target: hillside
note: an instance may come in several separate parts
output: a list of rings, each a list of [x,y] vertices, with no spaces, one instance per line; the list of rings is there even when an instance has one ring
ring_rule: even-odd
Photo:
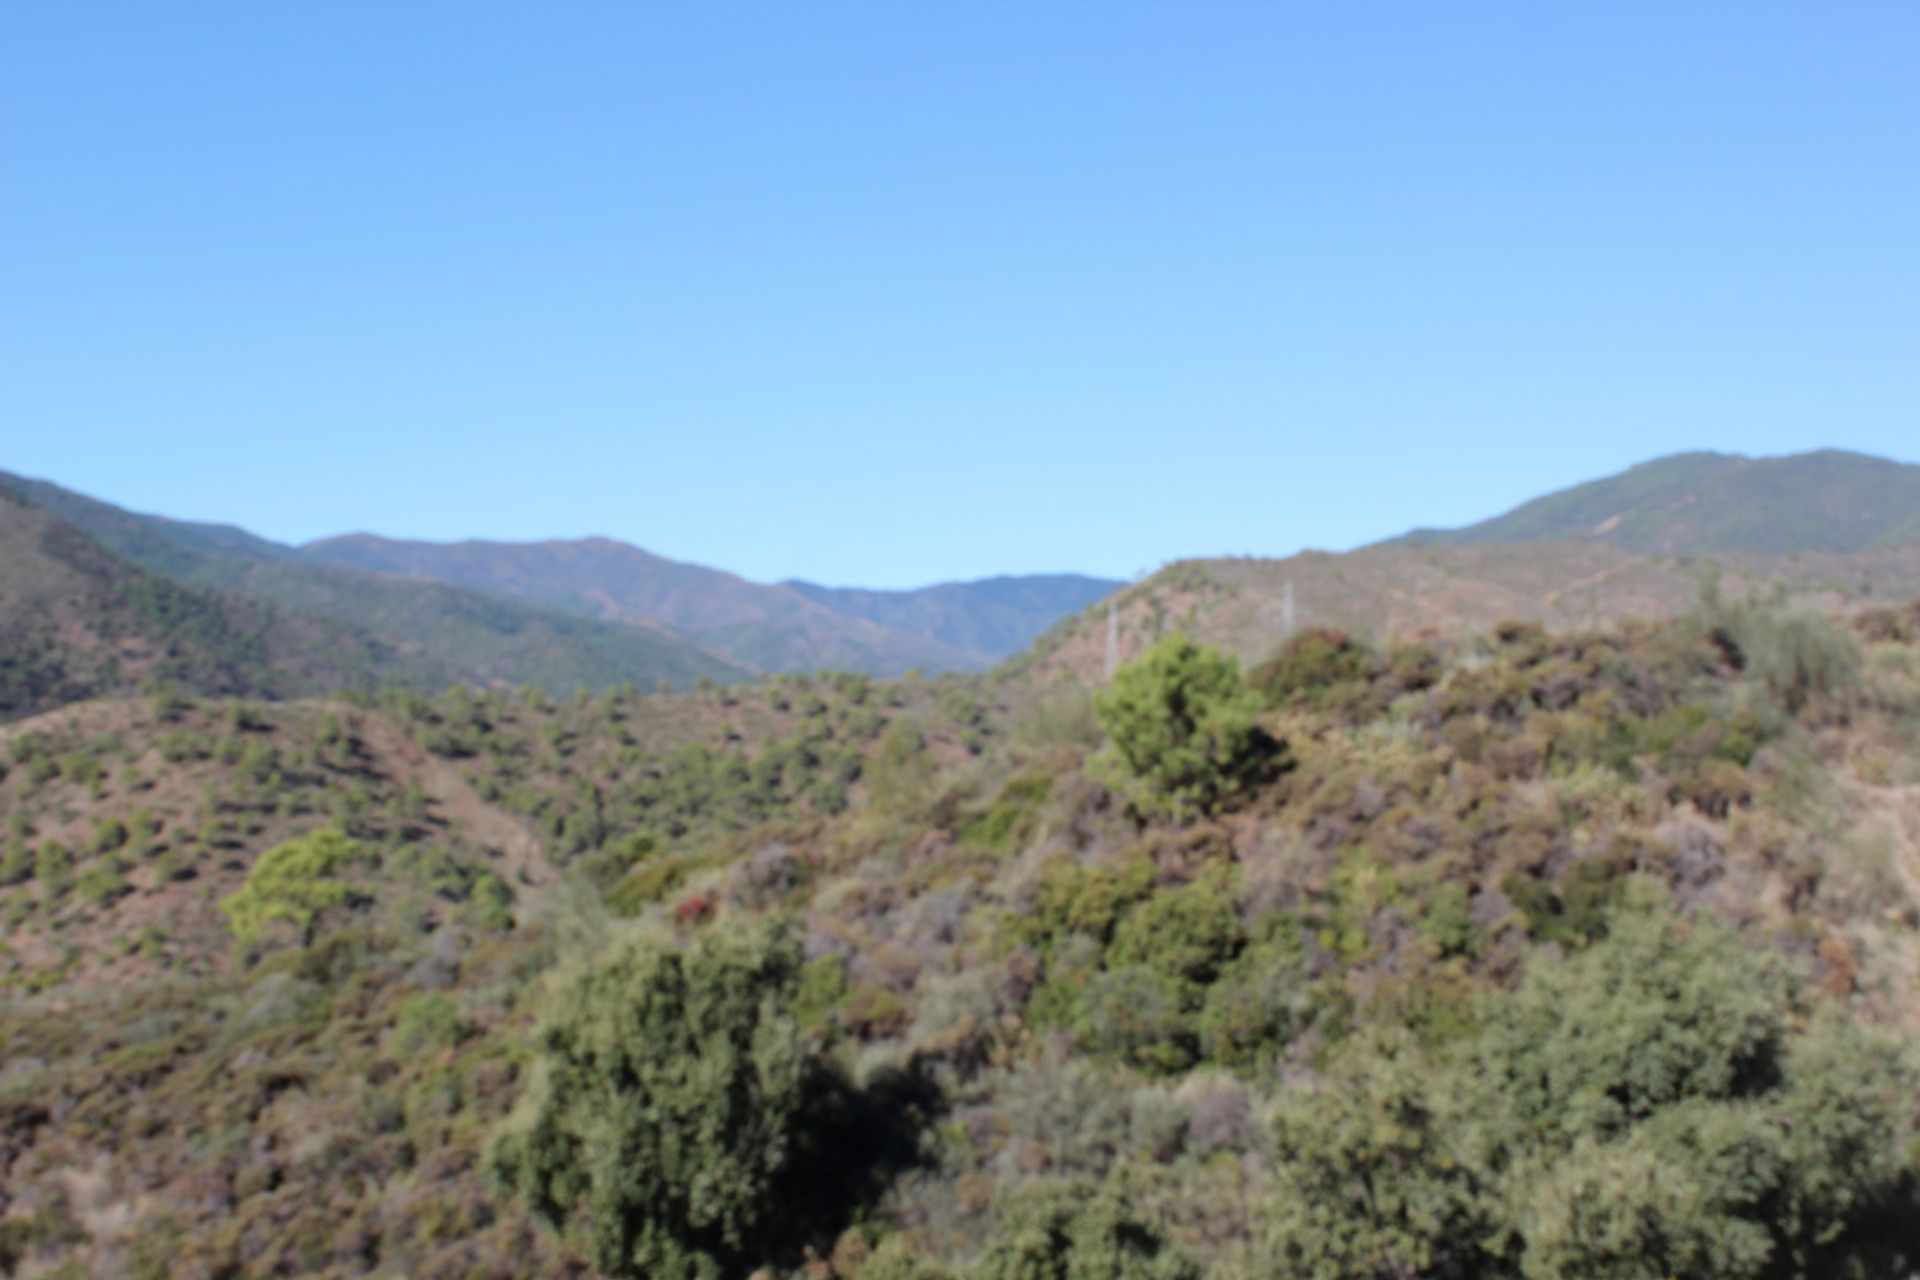
[[[188,585],[216,590],[274,606],[285,613],[369,637],[391,660],[375,663],[374,680],[412,686],[454,683],[534,685],[557,694],[624,684],[691,686],[697,679],[738,680],[749,674],[744,668],[678,636],[654,629],[595,621],[473,590],[304,561],[298,551],[227,526],[206,525],[132,513],[53,485],[0,474],[0,488],[9,489],[74,525],[135,564]]]
[[[0,719],[9,719],[84,698],[129,694],[163,682],[197,693],[272,696],[332,687],[369,686],[377,681],[427,688],[445,682],[445,676],[429,663],[406,657],[371,637],[337,625],[291,617],[262,605],[184,586],[131,564],[66,522],[0,489],[0,696]]]
[[[1418,529],[1394,542],[1439,545],[1570,539],[1594,540],[1650,554],[1852,552],[1882,549],[1920,540],[1920,466],[1836,450],[1761,459],[1711,453],[1680,454],[1640,464],[1621,473],[1534,499],[1503,515],[1456,530]]]
[[[1836,613],[1920,594],[1920,543],[1870,552],[1779,555],[1644,556],[1596,540],[1429,546],[1381,545],[1341,554],[1310,552],[1281,559],[1238,558],[1180,561],[1116,596],[1118,656],[1128,660],[1164,634],[1181,629],[1250,663],[1264,659],[1287,638],[1286,592],[1291,585],[1295,629],[1329,627],[1383,641],[1431,633],[1461,635],[1486,631],[1505,619],[1531,621],[1560,632],[1680,616],[1693,607],[1709,579],[1729,598],[1779,594],[1804,607]],[[1105,606],[1096,606],[1054,628],[1013,666],[1096,679],[1105,667],[1109,624]]]
[[[766,670],[843,669],[893,676],[915,667],[933,670],[977,670],[1017,651],[1060,617],[1075,611],[1119,584],[1070,575],[994,579],[900,592],[831,589],[807,583],[756,584],[726,572],[666,559],[612,539],[510,543],[476,540],[447,544],[396,540],[361,534],[309,543],[302,552],[311,559],[361,569],[458,584],[602,619],[670,628],[744,664]]]
[[[1914,1052],[1920,1019],[1920,607],[1872,607],[1844,623],[1768,608],[1552,637],[1532,627],[1380,647],[1303,648],[1247,677],[1172,645],[1126,671],[1096,707],[1085,685],[978,676],[884,682],[853,676],[563,701],[499,691],[290,703],[95,701],[0,729],[0,1268],[26,1276],[581,1277],[673,1273],[642,1258],[781,1280],[1451,1276],[1907,1277],[1920,1191]],[[713,1233],[688,1206],[696,1186],[740,1226]]]
[[[144,569],[191,585],[221,589],[366,631],[471,683],[533,683],[556,693],[621,683],[689,685],[699,678],[737,681],[752,671],[853,670],[891,676],[917,668],[934,671],[983,669],[1023,648],[1052,624],[1121,584],[1075,575],[1004,577],[900,592],[829,588],[802,582],[760,585],[723,571],[672,561],[616,540],[426,543],[355,534],[291,548],[229,526],[136,514],[47,482],[0,474],[0,486],[59,516]]]

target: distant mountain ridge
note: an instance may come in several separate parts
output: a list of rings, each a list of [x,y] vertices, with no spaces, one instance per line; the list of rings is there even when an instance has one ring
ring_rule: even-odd
[[[829,608],[893,628],[927,635],[945,644],[1000,659],[1021,651],[1061,618],[1076,613],[1127,584],[1120,581],[1075,574],[999,576],[970,582],[945,583],[912,590],[896,591],[828,587],[795,579],[782,584]]]
[[[46,481],[0,474],[0,490],[60,521],[132,567],[212,599],[253,602],[278,618],[319,624],[333,646],[353,651],[359,682],[435,686],[453,682],[537,685],[557,694],[624,683],[686,687],[703,678],[727,683],[763,671],[846,669],[891,676],[916,668],[937,671],[982,670],[1024,647],[1051,625],[1122,584],[1078,575],[1006,577],[906,591],[870,591],[800,583],[758,584],[723,571],[674,561],[609,538],[519,543],[478,540],[441,544],[351,534],[293,548],[231,526],[134,513]],[[309,654],[302,666],[325,671],[330,661]]]
[[[1269,560],[1178,562],[1138,586],[1074,574],[1003,577],[896,592],[827,586],[796,580],[766,585],[605,538],[522,543],[405,541],[358,533],[292,548],[232,527],[136,514],[45,482],[0,475],[0,492],[11,496],[0,576],[0,672],[15,707],[121,689],[137,677],[169,673],[206,690],[272,692],[359,685],[531,684],[557,693],[627,683],[681,687],[775,671],[848,669],[893,676],[908,670],[981,670],[1003,661],[1096,673],[1105,666],[1107,611],[1092,606],[1113,596],[1122,658],[1149,637],[1181,625],[1248,658],[1268,652],[1293,621],[1383,635],[1428,628],[1471,629],[1511,616],[1572,628],[1630,616],[1668,616],[1690,604],[1705,560],[1716,561],[1742,590],[1777,583],[1828,608],[1920,590],[1920,466],[1830,450],[1775,458],[1682,453],[1545,496],[1460,530],[1419,530],[1354,553]]]
[[[310,560],[491,591],[588,617],[669,628],[735,661],[768,670],[854,669],[895,676],[915,666],[935,670],[980,670],[1024,647],[1055,622],[1124,584],[1075,574],[1004,577],[903,591],[830,588],[797,581],[761,585],[724,571],[667,559],[609,538],[514,543],[478,540],[438,544],[357,534],[311,542],[300,550]]]
[[[235,528],[133,513],[43,481],[0,475],[0,491],[75,530],[128,567],[229,609],[244,604],[308,634],[312,643],[287,662],[313,675],[281,683],[296,691],[378,683],[433,689],[455,683],[539,686],[556,695],[626,683],[688,687],[701,677],[733,682],[752,673],[685,639],[653,630],[583,618],[437,582],[425,584],[308,561],[298,551]],[[82,613],[91,620],[104,606],[96,602]]]
[[[1617,474],[1542,496],[1491,519],[1453,530],[1419,529],[1388,541],[1392,544],[1436,545],[1572,539],[1599,541],[1647,554],[1856,552],[1884,549],[1920,540],[1920,466],[1839,450],[1825,450],[1776,458],[1700,452],[1678,454],[1640,464]]]

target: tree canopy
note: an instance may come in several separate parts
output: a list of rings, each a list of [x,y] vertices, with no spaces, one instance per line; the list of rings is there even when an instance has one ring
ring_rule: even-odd
[[[1109,686],[1096,695],[1097,713],[1109,740],[1106,767],[1140,813],[1189,816],[1214,812],[1229,798],[1271,777],[1282,758],[1283,746],[1259,725],[1260,699],[1243,687],[1238,666],[1231,658],[1181,633],[1157,641],[1146,653],[1117,672]]]

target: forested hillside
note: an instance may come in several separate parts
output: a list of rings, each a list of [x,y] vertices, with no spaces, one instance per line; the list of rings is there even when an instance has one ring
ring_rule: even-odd
[[[871,591],[794,583],[760,584],[717,569],[670,560],[608,538],[516,543],[475,540],[448,544],[396,540],[361,534],[288,547],[231,526],[134,513],[51,483],[0,473],[0,491],[60,519],[127,561],[177,585],[243,599],[339,632],[355,632],[398,655],[383,671],[391,683],[534,685],[561,696],[583,687],[600,692],[621,684],[686,688],[700,680],[736,681],[759,671],[860,670],[871,674],[984,669],[1022,649],[1050,626],[1121,584],[1077,575],[1010,576],[903,591]]]
[[[0,721],[103,695],[127,695],[167,684],[209,694],[285,696],[327,688],[383,684],[441,687],[453,677],[430,662],[354,629],[185,585],[147,571],[117,555],[69,523],[18,500],[0,487]]]
[[[1709,595],[1676,619],[1550,634],[1529,623],[1375,645],[1312,628],[1244,665],[1170,627],[1107,682],[1063,668],[924,680],[786,676],[757,685],[556,700],[535,690],[277,703],[175,697],[84,703],[1,729],[0,1264],[20,1275],[360,1276],[1227,1277],[1910,1276],[1915,1269],[1920,941],[1920,606],[1873,606],[1841,617]]]
[[[298,551],[233,528],[135,514],[54,485],[0,474],[0,489],[72,526],[178,593],[218,597],[231,608],[274,616],[315,636],[319,672],[280,671],[269,689],[307,691],[380,683],[439,690],[457,683],[481,685],[534,685],[560,695],[585,687],[600,690],[627,683],[689,687],[700,679],[735,681],[749,674],[744,668],[665,630],[597,621],[443,583],[413,581],[304,560]],[[357,674],[353,681],[328,677],[324,668],[343,664]]]

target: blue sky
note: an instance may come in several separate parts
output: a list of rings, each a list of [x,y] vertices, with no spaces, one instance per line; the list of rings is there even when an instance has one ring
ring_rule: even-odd
[[[0,468],[46,477],[136,509],[233,522],[287,541],[361,529],[428,538],[608,535],[752,576],[895,586],[994,573],[1072,569],[1123,576],[1186,555],[1350,547],[1418,525],[1464,524],[1547,490],[1682,448],[1773,454],[1829,445],[1920,461],[1920,12],[1914,4],[1232,4],[1066,0],[845,4],[384,3],[106,4],[0,0]]]

